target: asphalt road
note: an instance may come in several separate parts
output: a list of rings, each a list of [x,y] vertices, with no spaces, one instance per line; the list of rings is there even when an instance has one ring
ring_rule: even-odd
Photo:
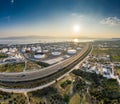
[[[62,68],[64,68],[71,64],[76,60],[80,58],[90,47],[90,44],[86,44],[84,48],[81,50],[83,51],[81,51],[75,55],[57,64],[44,68],[40,70],[29,72],[14,73],[0,73],[0,81],[13,82],[17,82],[28,81],[37,79],[45,77],[50,75],[60,70],[62,70]]]

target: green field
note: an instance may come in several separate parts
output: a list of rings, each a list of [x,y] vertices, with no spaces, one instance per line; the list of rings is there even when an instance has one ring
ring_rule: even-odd
[[[94,48],[92,52],[92,55],[95,56],[99,56],[110,55],[110,60],[113,62],[119,62],[120,60],[120,49],[116,48],[104,48],[106,49],[102,48]]]
[[[25,64],[23,63],[12,63],[14,64],[10,64],[0,65],[0,72],[22,72],[24,68]]]
[[[5,54],[0,54],[0,59],[7,58],[9,56]]]
[[[116,71],[119,76],[120,76],[120,68],[116,68]]]
[[[38,70],[42,68],[43,67],[39,65],[34,62],[30,61],[28,61],[27,64],[26,72],[28,70]]]

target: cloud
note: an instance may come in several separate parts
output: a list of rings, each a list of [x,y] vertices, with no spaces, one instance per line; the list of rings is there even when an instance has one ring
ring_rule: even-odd
[[[107,18],[106,18],[100,21],[101,24],[110,25],[111,26],[120,25],[120,19],[117,17],[109,17]]]

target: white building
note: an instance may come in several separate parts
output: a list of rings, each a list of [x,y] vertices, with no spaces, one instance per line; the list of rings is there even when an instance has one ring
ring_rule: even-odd
[[[76,54],[77,51],[74,49],[69,49],[68,48],[67,53],[71,55]]]

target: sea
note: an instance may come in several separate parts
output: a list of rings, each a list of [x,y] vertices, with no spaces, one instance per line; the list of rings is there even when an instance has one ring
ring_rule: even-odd
[[[31,38],[27,37],[29,38],[24,37],[26,38],[0,38],[0,44],[27,44],[40,43],[47,43],[60,42],[68,42],[72,41],[75,42],[73,41],[77,39],[78,42],[87,42],[94,41],[94,39],[79,39],[75,38],[71,39],[65,38],[39,38],[37,37],[33,38],[29,37]]]

